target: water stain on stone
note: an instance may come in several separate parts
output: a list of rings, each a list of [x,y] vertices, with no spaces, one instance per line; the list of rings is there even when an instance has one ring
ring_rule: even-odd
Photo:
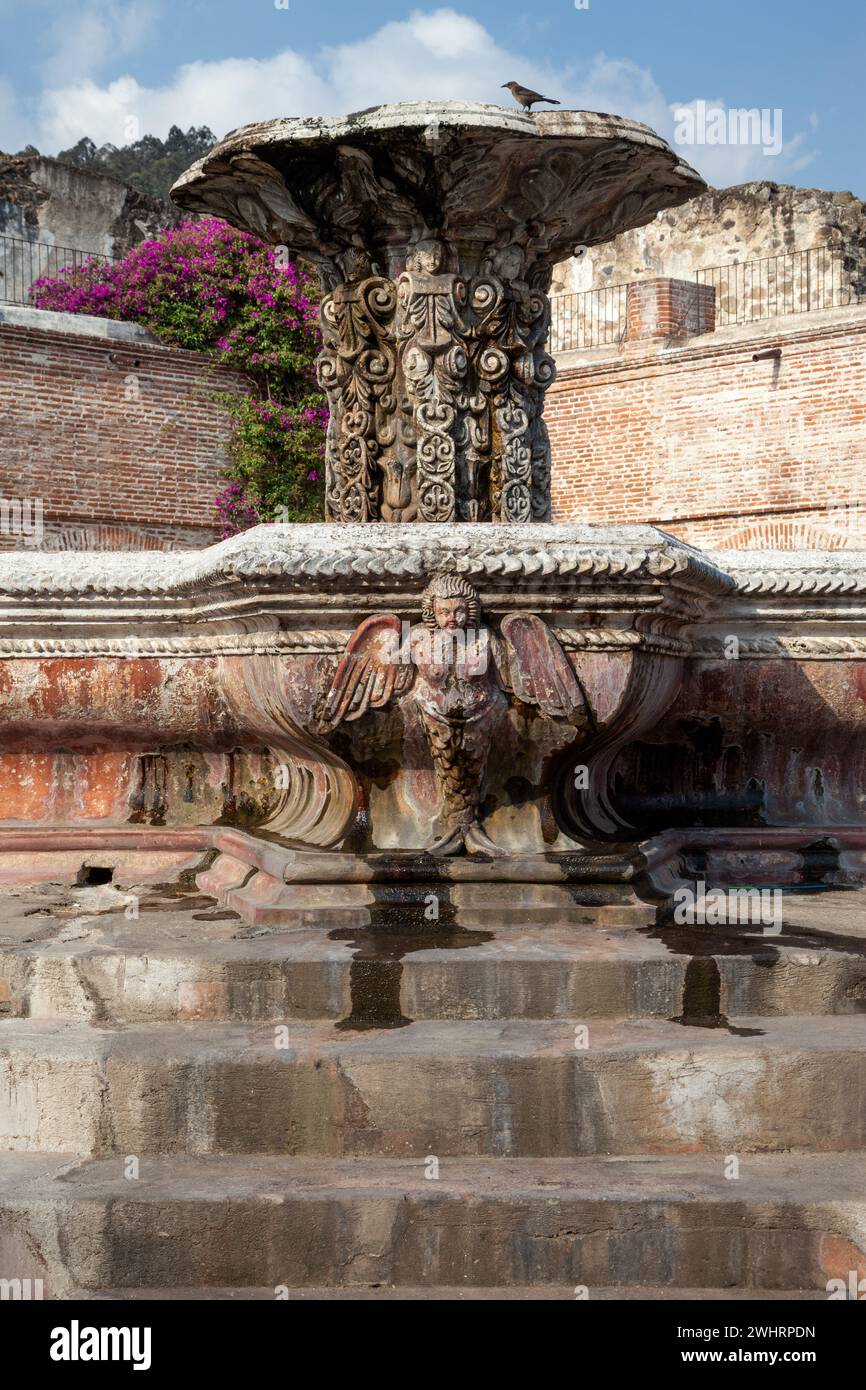
[[[160,913],[168,910],[185,911],[216,909],[218,905],[214,897],[201,893],[194,879],[207,865],[202,863],[189,870],[183,871],[176,880],[148,885],[138,900],[138,913]]]
[[[726,1027],[735,1034],[745,1031],[732,1027],[720,1010],[721,981],[716,956],[748,957],[760,968],[773,969],[783,958],[780,947],[817,952],[827,952],[866,957],[866,938],[808,928],[787,927],[769,939],[758,930],[732,927],[681,925],[672,922],[669,908],[658,909],[656,925],[636,929],[649,939],[661,942],[672,954],[689,956],[683,995],[683,1013],[671,1020],[689,1026]],[[845,997],[851,998],[854,1012],[866,1011],[866,999],[860,1000],[850,983]],[[785,888],[785,892],[797,892],[796,888]]]
[[[683,1013],[669,1020],[684,1026],[723,1029],[736,1036],[750,1036],[763,1035],[764,1030],[737,1027],[732,1025],[721,1011],[721,978],[717,961],[712,957],[694,957],[688,962],[683,989]]]
[[[144,753],[138,757],[136,768],[136,783],[131,793],[129,822],[135,824],[148,824],[152,826],[162,826],[166,824],[168,789],[168,764],[165,755]]]
[[[328,939],[350,943],[357,947],[350,966],[350,1014],[335,1025],[339,1031],[364,1031],[405,1027],[413,1021],[402,1013],[401,990],[404,957],[413,952],[433,949],[454,950],[482,944],[493,939],[493,932],[468,930],[459,927],[447,888],[444,883],[414,884],[370,884],[375,900],[370,910],[371,919],[368,927],[336,929],[328,934]],[[435,905],[436,917],[429,916]]]
[[[750,931],[746,928],[673,924],[666,909],[660,909],[654,926],[636,928],[649,939],[660,941],[674,954],[694,956],[748,956],[758,965],[771,969],[782,958],[779,947],[818,951],[822,950],[866,957],[866,938],[810,928],[787,927],[769,937],[757,929]]]
[[[191,893],[161,893],[149,894],[140,898],[138,902],[138,913],[153,912],[163,912],[167,910],[190,911],[194,909],[205,910],[216,907],[216,901],[212,896],[201,894],[197,890]]]

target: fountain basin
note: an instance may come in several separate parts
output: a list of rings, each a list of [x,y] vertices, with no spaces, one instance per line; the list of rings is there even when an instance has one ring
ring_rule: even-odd
[[[0,640],[3,722],[0,750],[0,874],[9,882],[76,873],[82,864],[129,865],[126,882],[198,862],[208,849],[219,854],[204,887],[255,923],[301,919],[326,911],[348,926],[362,922],[387,888],[389,908],[418,912],[437,883],[460,883],[461,911],[552,915],[622,913],[641,874],[669,887],[687,841],[706,835],[693,854],[696,875],[783,883],[832,867],[840,881],[861,880],[864,860],[861,808],[866,721],[866,555],[704,556],[652,527],[512,526],[312,527],[263,526],[199,553],[151,555],[17,553],[0,557]],[[443,805],[437,771],[412,694],[325,733],[317,719],[353,631],[383,611],[417,625],[431,579],[444,570],[476,587],[483,621],[496,638],[509,614],[538,617],[551,631],[584,693],[588,719],[554,718],[516,694],[491,740],[477,801],[480,826],[504,857],[430,855]]]
[[[405,269],[407,248],[426,237],[439,237],[447,247],[447,270],[477,274],[492,245],[521,247],[525,269],[541,280],[552,265],[569,256],[577,245],[607,240],[704,190],[704,181],[649,126],[605,113],[560,110],[531,113],[477,102],[449,101],[388,104],[346,116],[286,118],[249,124],[236,129],[176,180],[172,199],[193,211],[211,213],[317,263],[327,278],[344,279],[343,257],[355,247],[367,251],[377,272],[394,278]]]

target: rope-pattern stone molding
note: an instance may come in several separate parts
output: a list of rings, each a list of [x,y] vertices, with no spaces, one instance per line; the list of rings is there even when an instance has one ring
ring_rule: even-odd
[[[736,584],[737,592],[744,595],[846,595],[866,592],[866,552],[850,550],[827,552],[805,551],[739,552],[712,550],[707,552],[707,559],[727,571]]]
[[[447,571],[464,576],[479,588],[491,613],[500,617],[512,608],[539,610],[555,599],[550,611],[565,649],[599,651],[632,648],[673,655],[717,656],[727,635],[737,634],[742,656],[817,659],[861,656],[862,640],[850,627],[866,620],[866,555],[856,552],[701,553],[650,527],[591,527],[576,525],[421,524],[400,526],[352,525],[260,526],[201,552],[169,553],[158,558],[127,553],[78,554],[13,552],[0,556],[0,656],[201,656],[339,652],[359,615],[381,607],[410,618],[432,573]],[[834,634],[804,630],[814,620],[837,626]],[[581,609],[595,609],[597,628],[580,624]],[[311,612],[327,613],[331,625],[308,625]]]
[[[534,524],[476,525],[419,524],[386,527],[342,525],[264,525],[199,552],[167,553],[158,559],[127,553],[92,553],[84,563],[80,554],[15,552],[0,555],[0,617],[4,598],[28,597],[38,601],[60,596],[93,603],[110,596],[158,596],[178,602],[220,588],[247,588],[250,582],[307,589],[318,580],[329,594],[348,593],[364,581],[378,585],[415,583],[422,588],[432,574],[446,569],[500,588],[523,582],[585,584],[598,580],[673,581],[678,586],[709,594],[726,592],[734,586],[724,570],[699,553],[651,527],[592,527],[576,525],[546,525],[542,533]]]
[[[0,638],[0,657],[113,657],[127,659],[154,657],[185,657],[279,655],[330,655],[342,653],[352,629],[336,629],[302,630],[266,633],[193,635],[172,637],[149,636],[40,638],[29,636]],[[689,651],[689,644],[683,640],[658,634],[644,634],[632,629],[578,629],[556,627],[554,632],[563,649],[578,651],[641,650],[681,655]]]
[[[852,660],[866,658],[866,634],[833,637],[828,635],[813,636],[757,635],[737,635],[737,658],[765,658],[815,660]],[[726,659],[725,646],[726,636],[720,636],[698,638],[693,645],[691,654],[695,657],[709,659]]]

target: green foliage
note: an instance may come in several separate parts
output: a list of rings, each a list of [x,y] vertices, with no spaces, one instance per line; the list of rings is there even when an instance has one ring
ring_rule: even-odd
[[[220,398],[232,415],[233,428],[230,443],[232,462],[231,476],[240,487],[228,487],[217,499],[219,511],[234,523],[226,528],[231,532],[238,529],[244,507],[252,504],[256,515],[245,518],[249,525],[261,520],[311,522],[321,521],[323,516],[322,451],[323,413],[314,404],[289,413],[275,403],[244,396],[224,395]]]
[[[217,141],[209,127],[190,128],[185,132],[173,124],[165,141],[148,134],[130,144],[119,148],[110,143],[97,147],[91,139],[84,137],[72,147],[57,154],[60,160],[121,179],[145,194],[167,199],[171,187],[181,173],[210,150]]]
[[[35,282],[29,293],[38,308],[140,322],[166,343],[203,352],[238,371],[250,387],[247,393],[220,395],[232,418],[230,482],[215,500],[227,535],[263,520],[310,520],[322,517],[324,497],[323,459],[328,410],[316,382],[314,365],[319,343],[316,285],[309,269],[293,264],[257,238],[210,217],[165,232],[159,239],[139,244],[113,265],[91,260]]]

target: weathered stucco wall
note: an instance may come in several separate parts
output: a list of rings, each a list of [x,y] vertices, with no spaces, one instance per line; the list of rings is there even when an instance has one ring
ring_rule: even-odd
[[[0,159],[0,234],[100,254],[116,260],[133,245],[184,219],[184,214],[175,206],[144,194],[120,180],[42,156],[21,155]]]
[[[855,826],[862,823],[866,759],[863,725],[866,714],[866,632],[862,602],[866,589],[865,552],[750,551],[743,553],[729,550],[708,551],[708,556],[736,579],[736,594],[718,599],[708,620],[698,624],[693,634],[693,657],[683,666],[683,681],[673,702],[653,730],[622,749],[612,775],[621,812],[648,832],[671,826]]]
[[[697,269],[764,258],[816,247],[828,247],[842,254],[842,284],[866,288],[866,205],[849,192],[831,192],[761,182],[710,191],[675,209],[659,213],[651,223],[587,250],[582,256],[562,263],[555,272],[553,292],[579,292],[608,285],[618,285],[653,276],[692,278]]]

